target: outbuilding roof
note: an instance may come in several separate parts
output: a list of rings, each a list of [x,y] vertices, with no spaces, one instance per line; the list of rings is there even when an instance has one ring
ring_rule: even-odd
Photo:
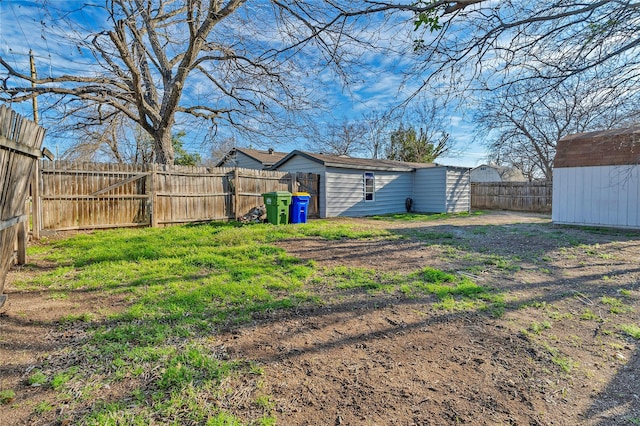
[[[239,152],[261,163],[265,168],[273,166],[277,162],[279,161],[287,155],[287,153],[274,151],[273,149],[265,150],[256,150],[254,149],[240,148],[237,147],[230,150],[216,165],[217,168],[223,165],[225,161],[226,161],[238,152]]]
[[[632,165],[640,163],[640,125],[628,128],[617,129],[576,134],[567,136],[558,141],[554,163],[554,168],[620,165]]]
[[[366,170],[389,171],[405,171],[410,172],[420,168],[437,167],[436,163],[413,163],[390,160],[356,158],[345,156],[313,153],[295,150],[276,163],[272,168],[275,169],[281,166],[295,156],[300,156],[320,164],[327,167],[332,167],[350,169]]]

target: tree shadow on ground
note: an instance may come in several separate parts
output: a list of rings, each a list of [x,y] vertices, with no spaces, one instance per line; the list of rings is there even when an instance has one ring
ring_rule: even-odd
[[[388,267],[384,262],[391,259],[404,270],[413,270],[429,265],[437,257],[453,271],[461,271],[481,279],[478,283],[496,292],[516,295],[504,304],[505,315],[517,313],[527,306],[565,303],[578,313],[586,301],[597,303],[604,296],[616,295],[621,288],[635,293],[640,291],[640,268],[633,262],[616,260],[608,256],[614,250],[638,251],[638,234],[570,229],[547,224],[481,225],[466,226],[435,223],[431,226],[396,228],[389,231],[404,238],[400,240],[349,240],[333,241],[307,239],[314,244],[307,252],[294,249],[292,239],[289,253],[333,265],[367,265],[371,268]],[[214,308],[198,314],[203,321],[212,321],[212,328],[194,331],[195,338],[218,333],[251,333],[259,326],[273,327],[286,322],[291,323],[281,334],[272,336],[273,344],[257,338],[244,341],[234,355],[251,359],[265,365],[271,365],[366,345],[409,333],[426,333],[440,325],[451,325],[452,330],[468,326],[483,328],[485,336],[520,355],[530,357],[537,362],[537,373],[552,377],[543,370],[556,371],[551,358],[534,340],[522,333],[513,333],[487,312],[438,310],[431,307],[438,299],[432,294],[405,295],[399,292],[372,292],[365,289],[334,289],[329,281],[309,287],[324,301],[319,305],[312,301],[302,300],[292,308],[278,307],[266,309],[258,304],[247,312],[234,311],[233,307],[219,308],[226,310],[227,318],[221,322],[216,317],[219,312]],[[633,403],[640,390],[640,380],[632,381],[633,371],[638,371],[638,353],[637,348],[626,366],[619,367],[604,390],[593,396],[591,406],[582,416],[599,425],[615,424],[609,414],[614,412],[623,419],[636,419],[638,415]],[[320,324],[326,329],[357,320],[368,313],[384,311],[383,323],[370,330],[357,329],[337,331],[323,340],[304,345],[285,344],[313,332]],[[160,321],[178,327],[180,318],[167,312],[149,320],[139,319],[135,322],[142,330]],[[125,317],[90,323],[91,327],[115,327],[130,320]],[[395,308],[403,308],[403,314],[415,312],[413,319],[388,314]],[[624,284],[603,280],[603,274],[613,274],[624,279]],[[562,257],[562,250],[580,251],[580,258],[572,259]],[[520,275],[524,271],[535,271],[535,279],[524,281]],[[124,289],[141,285],[140,279],[119,284]],[[506,364],[515,370],[521,368],[510,358]],[[488,357],[499,363],[502,357],[488,352]],[[629,390],[630,396],[614,396],[623,389]],[[409,252],[417,252],[416,257],[407,256]],[[297,320],[302,320],[301,326],[296,328]],[[170,278],[162,284],[170,286]],[[625,243],[624,247],[615,247],[619,243]],[[595,321],[590,327],[597,329]],[[178,336],[169,336],[172,341]]]

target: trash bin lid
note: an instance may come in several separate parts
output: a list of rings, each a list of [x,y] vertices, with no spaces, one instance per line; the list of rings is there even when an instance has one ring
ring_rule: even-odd
[[[295,192],[291,194],[294,196],[303,196],[310,197],[310,194],[306,192]]]

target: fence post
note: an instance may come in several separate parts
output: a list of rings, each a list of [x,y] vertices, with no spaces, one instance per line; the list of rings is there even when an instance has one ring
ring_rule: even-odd
[[[18,227],[17,236],[17,244],[18,246],[16,262],[17,265],[22,265],[26,264],[27,255],[26,257],[27,239],[28,225],[26,221],[22,221],[16,225],[14,225]]]
[[[150,214],[150,226],[154,228],[158,227],[158,221],[157,188],[157,179],[156,164],[150,164],[149,185],[147,190],[148,202]]]
[[[39,159],[35,161],[33,176],[31,184],[32,202],[32,235],[35,241],[40,239],[41,221],[41,203],[40,184],[41,174],[40,161]]]
[[[233,187],[234,193],[234,204],[233,202],[234,216],[235,220],[239,220],[239,212],[240,192],[240,188],[239,169],[236,167],[234,170],[234,183]]]

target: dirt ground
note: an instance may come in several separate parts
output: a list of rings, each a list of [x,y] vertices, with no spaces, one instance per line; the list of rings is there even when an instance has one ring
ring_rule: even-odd
[[[315,260],[319,268],[340,265],[390,271],[413,272],[427,266],[467,276],[479,284],[507,295],[504,315],[435,309],[433,296],[406,297],[402,295],[351,290],[336,291],[327,283],[327,304],[259,315],[251,323],[223,332],[217,341],[230,357],[256,360],[265,370],[263,390],[272,396],[279,425],[640,425],[640,343],[618,331],[617,324],[640,324],[640,234],[552,226],[548,216],[500,212],[424,222],[347,219],[365,227],[383,227],[407,237],[400,240],[352,240],[328,241],[312,238],[278,243],[294,256]],[[4,289],[10,298],[0,314],[0,389],[20,389],[25,403],[18,408],[0,407],[0,425],[29,424],[30,408],[45,391],[27,388],[24,379],[32,368],[73,339],[61,339],[55,320],[65,315],[106,308],[118,310],[118,299],[85,300],[79,295],[60,301],[45,293],[19,292],[10,284],[25,272],[14,268]],[[621,299],[634,311],[613,314],[602,296]]]

